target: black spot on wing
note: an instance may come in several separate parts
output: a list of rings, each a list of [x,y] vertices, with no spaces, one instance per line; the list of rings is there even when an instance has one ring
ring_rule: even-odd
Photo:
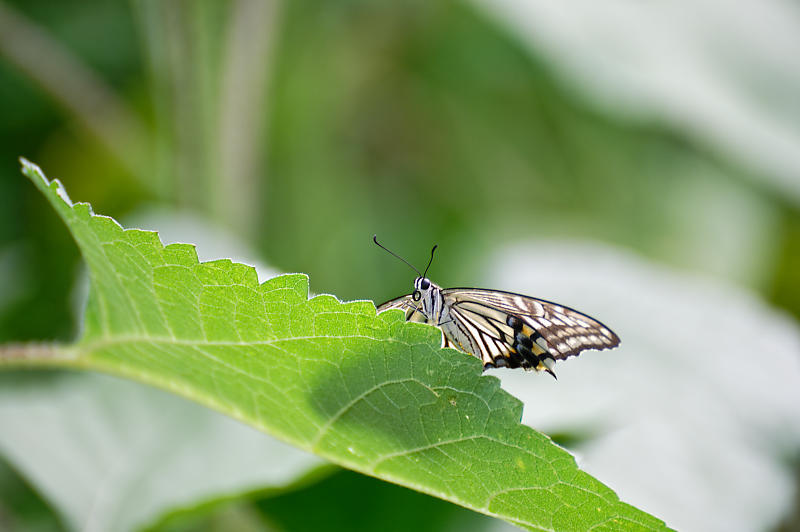
[[[523,326],[523,321],[513,315],[509,314],[506,319],[506,324],[510,327],[516,332],[520,332]]]
[[[533,347],[533,341],[531,337],[522,333],[522,331],[518,331],[515,336],[515,345],[519,345],[531,351]]]

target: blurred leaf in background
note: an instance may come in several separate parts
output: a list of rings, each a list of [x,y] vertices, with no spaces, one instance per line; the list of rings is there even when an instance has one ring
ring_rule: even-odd
[[[12,373],[0,375],[0,425],[9,429],[0,434],[0,452],[56,506],[69,529],[106,531],[138,529],[151,524],[175,508],[186,508],[254,492],[280,492],[314,474],[322,464],[319,459],[266,436],[225,416],[174,395],[110,377],[87,374],[24,375]]]
[[[614,295],[588,284],[579,292],[562,291],[537,250],[542,238],[603,242],[678,269],[674,292],[698,295],[693,307],[713,311],[730,300],[712,295],[694,276],[716,279],[721,291],[754,308],[763,327],[799,318],[800,302],[800,9],[779,0],[724,5],[710,0],[653,4],[488,0],[429,2],[207,2],[136,0],[132,2],[1,2],[0,12],[0,342],[73,338],[80,258],[64,229],[18,172],[17,156],[34,158],[98,211],[163,230],[153,212],[179,213],[232,232],[258,252],[244,254],[277,270],[309,272],[316,290],[346,298],[386,299],[407,292],[411,279],[407,268],[370,246],[373,232],[414,263],[422,262],[434,241],[442,246],[431,274],[443,286],[488,285],[568,298],[567,304],[615,299]],[[754,339],[745,319],[726,319],[705,328],[698,313],[672,315],[663,336],[652,322],[632,322],[605,305],[596,307],[626,328],[621,349],[595,356],[613,376],[640,360],[644,378],[691,396],[708,381],[675,381],[646,362],[670,356],[651,341],[672,342],[677,327],[690,345],[706,345],[711,335],[739,339],[757,371],[794,354]],[[526,405],[525,420],[560,431],[591,449],[593,425],[580,416],[586,403],[575,400],[571,413],[552,410],[576,422],[559,426],[530,415],[548,410],[538,398]],[[794,485],[780,484],[777,504],[750,529],[771,527],[789,512]],[[624,261],[614,287],[646,293],[633,272],[651,272],[649,262]],[[613,387],[587,355],[565,366],[607,389]],[[797,477],[798,440],[787,428],[784,466],[775,478]],[[551,249],[549,261],[561,254],[591,270],[594,254],[607,256],[602,245],[585,254]],[[270,503],[244,504],[220,520],[260,516]],[[729,381],[756,395],[767,384],[745,372]],[[719,414],[704,402],[693,403],[700,420]],[[554,386],[524,374],[524,389]],[[654,395],[650,408],[672,406],[665,395]],[[28,508],[43,508],[34,485]],[[432,517],[445,511],[438,501],[425,507]],[[349,497],[346,482],[326,495]],[[779,419],[769,407],[760,414],[770,423]],[[776,314],[769,303],[790,311],[791,319]],[[301,529],[278,515],[273,522]],[[195,234],[183,237],[212,248]],[[728,395],[712,387],[714,399]]]

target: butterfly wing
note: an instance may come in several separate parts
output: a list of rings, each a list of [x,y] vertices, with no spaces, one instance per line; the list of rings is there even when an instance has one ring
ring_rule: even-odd
[[[619,339],[616,334],[600,322],[571,308],[552,302],[508,292],[468,288],[443,289],[445,305],[449,305],[452,319],[457,322],[461,322],[477,349],[467,349],[483,359],[484,364],[515,367],[550,369],[547,359],[559,360],[576,355],[587,349],[607,349],[619,346]]]
[[[405,295],[386,302],[377,307],[377,312],[380,313],[386,310],[396,308],[405,311],[406,315],[406,321],[412,321],[416,322],[427,323],[428,321],[424,314],[418,310],[416,304],[413,300],[411,295]]]

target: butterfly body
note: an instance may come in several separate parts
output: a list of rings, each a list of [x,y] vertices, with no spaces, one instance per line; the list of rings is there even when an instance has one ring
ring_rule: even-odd
[[[422,275],[415,279],[413,293],[394,299],[379,306],[378,313],[393,308],[404,310],[408,321],[428,323],[439,328],[443,334],[443,347],[452,347],[473,355],[482,360],[485,369],[496,367],[523,368],[527,370],[546,371],[555,377],[553,370],[554,362],[575,355],[586,349],[604,349],[616,347],[619,343],[617,335],[600,322],[571,308],[548,301],[508,292],[473,288],[461,288],[443,289]]]

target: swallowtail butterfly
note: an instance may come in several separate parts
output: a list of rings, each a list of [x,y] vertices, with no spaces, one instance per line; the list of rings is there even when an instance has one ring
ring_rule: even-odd
[[[555,362],[589,349],[609,349],[618,346],[620,341],[617,335],[602,323],[571,308],[553,302],[504,291],[473,288],[459,288],[443,289],[425,277],[437,246],[433,247],[428,265],[423,274],[405,260],[380,244],[374,235],[373,240],[377,245],[404,262],[417,272],[413,293],[385,302],[377,308],[379,313],[389,309],[405,310],[406,320],[431,324],[442,330],[444,347],[451,347],[475,356],[482,361],[485,369],[498,367],[521,368],[528,370],[545,371],[555,377],[553,369]]]

